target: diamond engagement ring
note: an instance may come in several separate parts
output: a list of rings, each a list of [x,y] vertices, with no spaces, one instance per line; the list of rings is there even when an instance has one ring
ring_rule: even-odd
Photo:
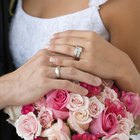
[[[79,60],[80,58],[80,56],[83,50],[83,48],[77,45],[76,44],[74,52],[74,56],[75,60]]]
[[[62,67],[58,66],[55,68],[55,72],[56,78],[60,79],[61,77],[61,68]]]

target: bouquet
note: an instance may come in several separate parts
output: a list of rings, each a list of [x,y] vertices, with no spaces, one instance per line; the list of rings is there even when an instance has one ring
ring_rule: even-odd
[[[140,98],[137,94],[130,92],[120,91],[111,80],[103,80],[101,85],[97,87],[89,85],[85,83],[78,83],[82,86],[86,88],[89,92],[86,96],[82,96],[78,94],[69,92],[64,90],[53,90],[48,93],[42,98],[35,103],[23,106],[11,107],[6,107],[5,111],[9,116],[8,122],[15,126],[17,134],[22,138],[26,140],[88,140],[129,140],[130,134],[135,126],[134,121],[139,114],[140,116]]]

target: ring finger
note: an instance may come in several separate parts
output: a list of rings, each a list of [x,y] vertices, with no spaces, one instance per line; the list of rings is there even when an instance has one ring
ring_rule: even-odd
[[[60,70],[60,77],[61,79],[65,79],[70,80],[83,82],[87,83],[91,85],[98,86],[101,84],[101,79],[96,76],[90,74],[77,69],[72,67],[61,67]],[[55,74],[56,67],[49,67],[49,69],[47,71],[49,77],[52,78],[56,79],[57,77],[56,72]]]

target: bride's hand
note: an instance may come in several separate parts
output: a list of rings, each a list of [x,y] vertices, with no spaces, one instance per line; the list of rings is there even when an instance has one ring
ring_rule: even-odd
[[[137,71],[136,68],[131,60],[127,54],[115,47],[96,33],[95,32],[87,31],[78,31],[72,30],[74,31],[68,31],[57,33],[54,35],[48,47],[50,51],[56,52],[67,55],[73,57],[74,57],[75,46],[79,46],[83,48],[83,50],[80,56],[80,60],[79,61],[73,60],[62,59],[55,57],[50,58],[50,61],[54,63],[55,64],[65,67],[74,67],[98,76],[102,78],[116,80],[123,88],[124,82],[125,81],[126,82],[131,81],[133,76],[133,72],[136,76]]]
[[[49,91],[53,89],[59,89],[66,90],[84,95],[88,92],[85,88],[81,87],[78,85],[71,82],[71,80],[86,82],[89,84],[96,85],[101,84],[101,80],[98,78],[92,75],[72,67],[66,67],[61,69],[61,79],[57,79],[55,72],[56,67],[49,62],[49,60],[50,56],[54,56],[55,54],[50,53],[46,50],[48,49],[44,49],[40,51],[34,56],[25,64],[15,71],[0,78],[0,90],[2,91],[0,95],[0,108],[2,108],[11,105],[22,105],[34,102],[43,96]],[[60,55],[59,54],[59,58],[70,59],[72,58]]]

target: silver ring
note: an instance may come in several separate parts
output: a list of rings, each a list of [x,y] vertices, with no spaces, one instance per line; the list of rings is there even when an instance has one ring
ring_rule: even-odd
[[[62,67],[58,66],[55,68],[55,72],[56,78],[59,78],[57,79],[61,78],[61,68]]]
[[[80,56],[83,50],[83,48],[77,45],[76,47],[75,45],[74,56],[75,60],[79,60],[80,58]]]

